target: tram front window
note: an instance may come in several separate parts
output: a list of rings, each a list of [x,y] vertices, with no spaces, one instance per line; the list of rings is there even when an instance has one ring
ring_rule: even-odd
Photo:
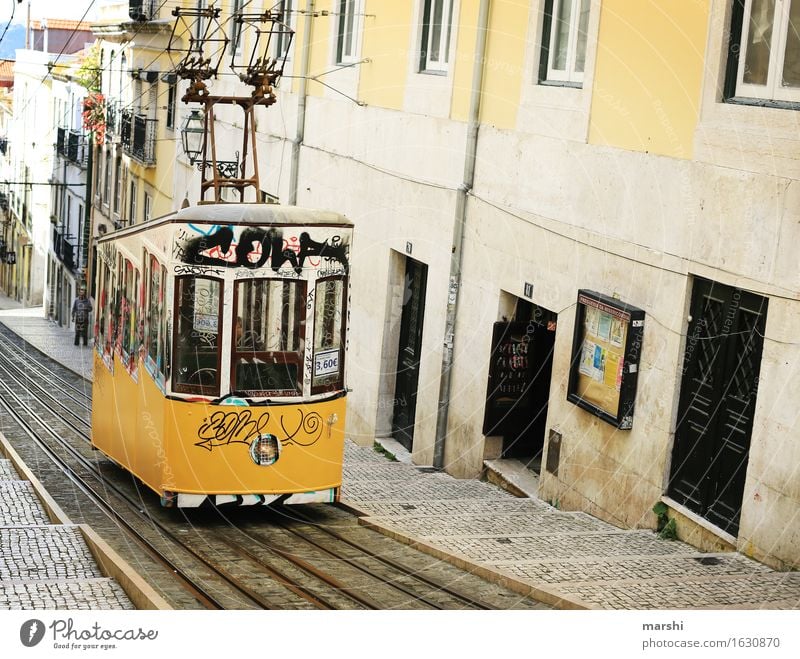
[[[302,371],[305,328],[305,308],[306,282],[295,280],[255,279],[237,282],[235,290],[235,331],[232,349],[232,387],[236,392],[253,396],[298,395],[302,393]]]
[[[176,316],[177,321],[173,373],[173,391],[185,393],[198,393],[208,395],[219,395],[219,361],[222,289],[221,281],[211,279],[190,277],[181,277],[176,279]]]

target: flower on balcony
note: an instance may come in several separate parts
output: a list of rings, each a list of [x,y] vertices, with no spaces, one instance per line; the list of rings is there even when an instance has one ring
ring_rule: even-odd
[[[104,96],[100,93],[92,93],[84,98],[82,116],[84,129],[92,132],[94,136],[94,141],[96,145],[103,145],[105,138],[106,121],[105,116],[105,101]]]

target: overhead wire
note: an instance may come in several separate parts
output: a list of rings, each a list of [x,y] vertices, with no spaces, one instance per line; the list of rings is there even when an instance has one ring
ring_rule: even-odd
[[[15,15],[15,11],[17,3],[17,0],[11,0],[12,4],[12,10],[11,15],[9,19],[4,28],[2,35],[0,35],[0,44],[1,44]]]

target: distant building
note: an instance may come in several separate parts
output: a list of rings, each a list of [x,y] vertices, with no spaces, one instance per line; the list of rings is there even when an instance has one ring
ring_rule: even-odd
[[[0,90],[6,89],[7,90],[12,88],[13,86],[14,73],[13,72],[14,60],[6,59],[2,59],[0,62]]]
[[[77,21],[57,19],[43,19],[39,21],[31,21],[31,50],[53,53],[72,54],[79,52],[89,43],[93,42],[94,38],[89,24]]]

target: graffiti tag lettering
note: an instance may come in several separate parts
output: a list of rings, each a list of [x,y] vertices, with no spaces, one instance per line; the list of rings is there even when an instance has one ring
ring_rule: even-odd
[[[248,443],[264,432],[270,417],[268,412],[255,419],[250,409],[237,412],[226,412],[218,411],[213,413],[210,417],[206,418],[198,430],[198,441],[195,445],[211,451],[213,447],[226,445],[232,443]]]

